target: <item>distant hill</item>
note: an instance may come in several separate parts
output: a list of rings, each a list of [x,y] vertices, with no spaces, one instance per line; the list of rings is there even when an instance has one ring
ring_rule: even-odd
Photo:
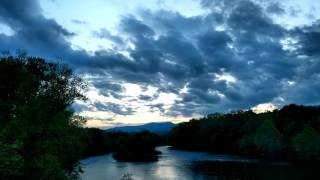
[[[149,123],[141,125],[133,126],[124,126],[112,128],[105,130],[108,132],[136,132],[148,130],[150,132],[156,133],[159,134],[165,134],[169,132],[176,124],[175,124],[171,122],[162,122],[158,123]]]

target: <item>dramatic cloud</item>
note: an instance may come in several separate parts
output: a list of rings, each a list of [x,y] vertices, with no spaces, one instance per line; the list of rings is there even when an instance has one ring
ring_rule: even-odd
[[[299,12],[292,14],[293,6],[287,6],[278,1],[268,0],[211,0],[193,1],[202,5],[203,14],[186,16],[174,10],[154,9],[140,9],[135,13],[122,14],[115,29],[100,28],[91,32],[91,40],[102,41],[109,46],[95,51],[87,51],[85,47],[73,47],[72,38],[82,35],[66,28],[55,20],[46,18],[37,0],[28,0],[18,3],[14,1],[3,0],[0,5],[0,24],[12,30],[11,34],[0,31],[0,49],[13,51],[17,49],[22,49],[33,55],[46,57],[53,60],[60,59],[69,64],[87,80],[89,88],[88,94],[89,102],[74,104],[75,111],[91,113],[111,112],[105,116],[100,115],[95,118],[90,114],[91,118],[97,120],[113,120],[118,123],[115,117],[138,117],[145,118],[140,114],[152,114],[156,116],[173,120],[178,117],[192,117],[218,111],[222,112],[241,109],[247,109],[263,103],[272,103],[279,106],[289,103],[301,103],[311,105],[320,104],[320,80],[320,21],[315,20],[311,23],[302,25],[298,23],[290,28],[281,23],[283,19],[298,16]],[[90,22],[72,19],[71,22],[84,28],[89,26]],[[100,17],[107,22],[109,17]],[[153,118],[152,115],[145,117]],[[145,119],[151,121],[156,119]]]

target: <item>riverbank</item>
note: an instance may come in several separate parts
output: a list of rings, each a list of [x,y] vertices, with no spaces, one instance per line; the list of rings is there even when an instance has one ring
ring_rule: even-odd
[[[275,162],[265,163],[259,160],[238,156],[218,154],[213,154],[202,152],[183,151],[170,149],[169,146],[162,146],[155,149],[163,153],[159,155],[158,161],[152,162],[119,162],[114,159],[111,154],[101,156],[97,156],[81,160],[82,167],[84,172],[81,176],[83,180],[90,180],[119,179],[125,174],[131,174],[135,180],[146,179],[152,180],[177,179],[189,180],[198,179],[213,179],[218,178],[223,179],[279,179],[290,180],[301,179],[320,178],[320,173],[312,167],[304,167],[284,164],[280,162]]]

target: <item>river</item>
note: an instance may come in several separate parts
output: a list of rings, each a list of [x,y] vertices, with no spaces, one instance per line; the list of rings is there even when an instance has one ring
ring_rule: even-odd
[[[215,180],[226,179],[270,179],[274,180],[279,179],[283,180],[306,179],[320,179],[319,169],[310,167],[294,166],[284,162],[268,162],[245,158],[240,156],[224,155],[211,154],[202,152],[195,152],[176,150],[171,149],[167,146],[161,146],[156,149],[162,152],[158,161],[152,162],[118,162],[112,158],[111,154],[100,156],[91,157],[81,161],[82,166],[84,173],[80,176],[84,180],[117,180],[126,175],[130,176],[135,180],[204,180],[211,179]]]

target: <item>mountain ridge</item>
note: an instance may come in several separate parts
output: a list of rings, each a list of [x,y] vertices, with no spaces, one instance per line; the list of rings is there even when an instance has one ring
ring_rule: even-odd
[[[169,132],[172,128],[176,126],[177,125],[171,122],[150,122],[152,123],[148,123],[140,125],[135,125],[121,126],[108,129],[107,129],[104,131],[111,132],[134,132],[147,131],[159,134],[165,134]]]

